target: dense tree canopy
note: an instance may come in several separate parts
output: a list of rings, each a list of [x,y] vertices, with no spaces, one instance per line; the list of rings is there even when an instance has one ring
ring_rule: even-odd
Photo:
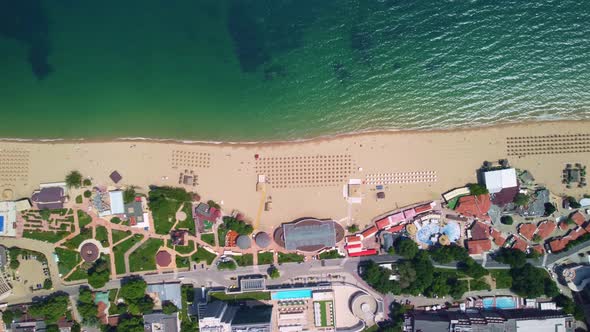
[[[517,193],[514,198],[513,203],[518,206],[526,206],[529,202],[531,197],[523,193]]]
[[[66,184],[69,188],[79,188],[82,184],[82,176],[80,172],[75,170],[73,171],[72,171],[67,175],[65,180]]]
[[[125,301],[129,301],[133,302],[134,300],[138,300],[144,297],[147,286],[147,283],[140,277],[130,277],[122,281],[123,282],[119,292],[119,296],[123,298]]]
[[[434,246],[430,248],[430,255],[432,259],[436,262],[441,264],[445,264],[449,263],[453,261],[465,261],[469,256],[467,249],[453,244],[448,246]]]
[[[554,283],[545,270],[535,267],[529,263],[527,263],[520,267],[515,267],[511,268],[512,284],[511,290],[520,296],[527,298],[534,298],[542,296],[544,294],[548,296],[556,296],[559,292]]]
[[[144,328],[143,319],[139,316],[124,315],[120,317],[119,322],[116,328],[116,332],[144,332]]]
[[[252,225],[246,223],[242,220],[239,220],[233,217],[228,216],[224,216],[223,219],[224,225],[226,229],[235,231],[236,232],[241,235],[248,235],[252,233],[253,229]]]
[[[82,318],[84,323],[88,325],[95,325],[97,322],[97,317],[98,312],[97,307],[94,303],[93,295],[91,290],[87,287],[80,287],[78,300],[77,307],[80,314]]]
[[[419,249],[416,243],[411,239],[404,237],[398,238],[394,245],[396,253],[406,258],[411,259],[415,257],[419,250]]]
[[[162,312],[165,314],[172,314],[178,311],[178,307],[173,303],[169,301],[165,301],[162,305]]]
[[[494,256],[494,259],[499,262],[510,265],[512,267],[519,267],[523,266],[526,262],[526,253],[516,249],[502,248],[498,250]]]
[[[489,192],[486,187],[478,184],[469,184],[468,187],[469,190],[471,195],[477,195],[488,194]]]
[[[94,288],[102,288],[109,281],[110,277],[110,271],[108,262],[104,259],[100,257],[88,271],[88,284]]]
[[[68,307],[69,302],[69,298],[67,294],[61,293],[55,293],[46,297],[42,300],[34,303],[30,306],[28,311],[30,315],[36,318],[40,318],[44,319],[48,323],[52,323],[57,322],[57,320],[65,315]]]
[[[459,264],[459,270],[466,274],[467,275],[476,279],[478,279],[490,273],[483,267],[483,266],[476,262],[473,258],[469,257],[467,257],[464,261]]]

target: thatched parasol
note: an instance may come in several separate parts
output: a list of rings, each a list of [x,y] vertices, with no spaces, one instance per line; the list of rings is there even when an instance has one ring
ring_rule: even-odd
[[[411,235],[415,235],[417,232],[417,227],[413,224],[408,224],[406,227],[406,231]]]
[[[447,235],[445,234],[444,234],[440,236],[438,241],[441,245],[445,246],[450,245],[450,241]]]

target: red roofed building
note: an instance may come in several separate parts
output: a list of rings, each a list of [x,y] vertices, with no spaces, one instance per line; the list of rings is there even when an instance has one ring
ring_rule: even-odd
[[[391,221],[391,225],[392,223],[394,225],[402,222],[405,221],[405,218],[402,212],[399,212],[394,214],[389,217]]]
[[[425,204],[417,207],[414,209],[416,214],[419,214],[427,212],[432,210],[432,207],[429,202],[429,204]]]
[[[346,250],[358,248],[362,248],[362,244],[360,243],[356,243],[354,244],[349,244],[345,246],[345,248]]]
[[[490,219],[487,214],[491,206],[491,203],[489,194],[485,194],[477,196],[472,195],[459,198],[458,205],[454,210],[462,215],[481,219],[488,220]]]
[[[551,235],[556,228],[556,223],[552,221],[542,221],[538,226],[537,234],[543,239],[545,239]]]
[[[581,226],[585,223],[585,219],[583,215],[578,211],[574,212],[576,213],[571,214],[569,218],[573,220],[576,225]]]
[[[579,227],[577,227],[577,228],[568,232],[567,237],[568,237],[572,240],[576,240],[577,239],[583,235],[587,233],[586,232],[583,228]]]
[[[381,230],[388,228],[391,225],[390,218],[389,216],[376,221],[375,223],[378,229]]]
[[[519,237],[513,236],[514,241],[512,245],[512,248],[515,249],[525,252],[526,252],[527,248],[527,243]]]
[[[491,231],[491,235],[495,244],[500,247],[503,246],[506,241],[506,238],[502,236],[501,232],[498,231],[492,228]]]
[[[372,237],[376,234],[378,230],[377,227],[373,226],[371,226],[362,232],[361,234],[364,240],[365,239]]]
[[[408,220],[416,216],[416,211],[413,209],[410,209],[403,211],[403,214],[406,220]]]
[[[559,224],[559,228],[562,230],[567,230],[569,226],[566,221],[561,221]]]
[[[561,238],[555,239],[548,243],[552,253],[556,253],[562,251],[566,246],[568,242],[569,244],[569,238],[565,237],[567,238]]]
[[[532,240],[534,234],[537,228],[534,224],[530,223],[523,223],[525,224],[520,224],[518,230],[519,234],[528,240]]]
[[[368,249],[366,250],[358,252],[350,253],[349,252],[349,257],[367,256],[371,255],[375,255],[377,254],[377,250],[375,249]]]
[[[467,245],[468,251],[470,255],[476,255],[481,254],[490,250],[491,250],[491,240],[487,239],[484,239],[480,240],[469,240],[467,241]]]
[[[490,226],[482,222],[477,222],[477,221],[472,224],[472,225],[470,229],[471,237],[472,240],[479,240],[488,239],[490,235],[489,232]]]
[[[544,249],[542,245],[541,244],[537,244],[531,247],[536,251],[536,252],[540,254],[544,254]]]
[[[357,235],[350,235],[346,237],[346,243],[350,243],[361,242],[362,240],[361,236]]]
[[[399,225],[392,227],[389,229],[388,228],[388,232],[394,233],[399,232],[405,229],[405,225],[401,224],[402,225]]]

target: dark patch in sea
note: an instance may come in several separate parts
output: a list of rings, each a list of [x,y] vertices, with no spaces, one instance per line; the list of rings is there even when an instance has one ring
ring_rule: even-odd
[[[332,68],[336,77],[339,81],[342,84],[346,83],[351,76],[350,70],[349,72],[342,63],[338,62],[337,62],[332,65]]]
[[[38,80],[43,80],[54,70],[48,60],[51,49],[51,43],[49,37],[49,22],[47,13],[40,0],[0,0],[0,35],[7,38],[17,40],[28,45],[29,49],[27,59],[33,73]]]

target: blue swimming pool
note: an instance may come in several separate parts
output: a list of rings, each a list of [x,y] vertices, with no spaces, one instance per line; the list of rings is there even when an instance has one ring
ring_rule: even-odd
[[[506,296],[502,296],[500,297],[496,297],[495,300],[495,305],[494,302],[494,297],[487,297],[483,299],[482,298],[483,308],[486,309],[491,309],[495,308],[502,309],[515,309],[516,307],[516,303],[514,298],[512,297]]]
[[[496,297],[496,308],[503,309],[515,309],[516,307],[516,303],[513,297]]]
[[[301,289],[297,290],[291,290],[279,291],[272,293],[271,298],[273,300],[279,300],[302,299],[308,299],[312,297],[312,291],[309,289]]]
[[[0,233],[3,232],[4,232],[4,216],[0,216]]]

